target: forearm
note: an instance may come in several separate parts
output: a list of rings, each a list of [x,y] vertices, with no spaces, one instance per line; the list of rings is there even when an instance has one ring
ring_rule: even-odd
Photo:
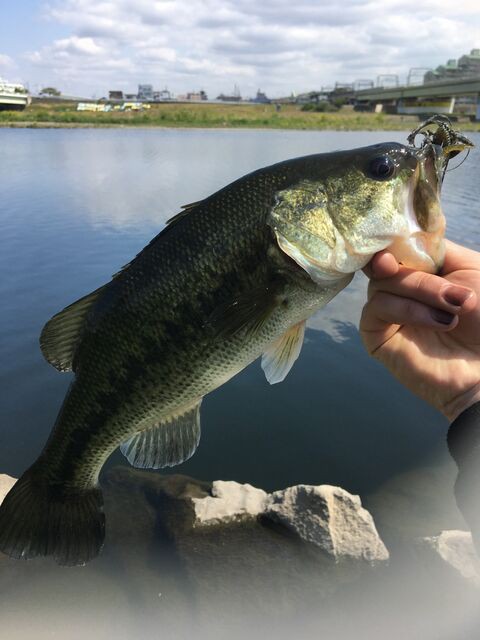
[[[458,416],[451,424],[447,438],[448,446],[451,454],[457,464],[459,472],[455,488],[455,493],[458,506],[471,530],[477,552],[480,556],[480,402],[476,402]]]

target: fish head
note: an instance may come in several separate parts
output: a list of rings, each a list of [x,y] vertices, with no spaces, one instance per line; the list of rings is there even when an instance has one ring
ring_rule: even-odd
[[[420,148],[390,142],[348,151],[307,157],[292,169],[297,176],[288,187],[277,192],[269,220],[281,249],[309,273],[314,281],[321,282],[339,278],[363,268],[377,251],[389,249],[399,262],[408,267],[434,273],[442,266],[445,251],[444,242],[445,221],[440,202],[440,192],[445,160],[441,146],[428,143]]]

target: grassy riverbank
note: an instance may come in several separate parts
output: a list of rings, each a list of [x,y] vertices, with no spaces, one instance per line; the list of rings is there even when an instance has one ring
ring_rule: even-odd
[[[150,109],[138,112],[133,111],[101,113],[76,111],[76,102],[67,103],[35,102],[22,112],[4,111],[0,113],[0,126],[25,127],[110,127],[129,126],[154,127],[259,128],[288,129],[376,130],[401,130],[410,129],[419,120],[414,116],[404,116],[368,113],[359,113],[346,109],[331,113],[321,113],[302,111],[300,107],[295,105],[284,105],[278,113],[273,105],[185,104],[172,103],[152,105]],[[480,131],[480,123],[465,121],[460,124],[462,130]]]

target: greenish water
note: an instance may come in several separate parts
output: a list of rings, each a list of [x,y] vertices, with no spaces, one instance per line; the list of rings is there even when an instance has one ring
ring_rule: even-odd
[[[0,472],[17,477],[37,457],[49,433],[71,376],[58,373],[42,359],[37,340],[43,324],[57,311],[105,282],[149,241],[182,205],[202,198],[249,171],[289,157],[392,140],[405,141],[406,133],[316,132],[182,130],[0,130],[1,147],[4,154],[0,168],[0,390]],[[436,533],[439,528],[464,527],[453,500],[454,468],[446,452],[445,437],[448,425],[436,412],[401,387],[383,368],[364,353],[356,329],[365,293],[365,278],[361,276],[310,322],[302,355],[283,384],[269,387],[257,362],[207,398],[202,407],[202,439],[195,457],[172,471],[206,480],[231,479],[272,490],[299,483],[340,485],[361,496],[373,512],[383,536],[394,541],[409,533]],[[478,217],[480,153],[475,149],[461,168],[446,175],[443,200],[451,239],[480,248],[480,227]],[[106,465],[126,463],[117,451]]]

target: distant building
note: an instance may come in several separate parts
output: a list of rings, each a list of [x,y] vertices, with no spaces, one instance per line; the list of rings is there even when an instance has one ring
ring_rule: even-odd
[[[208,98],[206,92],[202,90],[198,91],[200,92],[190,92],[186,94],[186,99],[192,101],[199,101],[208,100]]]
[[[242,100],[239,88],[237,85],[234,85],[234,90],[232,95],[227,95],[222,93],[218,95],[216,99],[224,102],[238,102]]]
[[[239,98],[237,96],[227,95],[226,95],[222,93],[218,95],[216,99],[225,102],[235,102],[239,101]]]
[[[458,67],[462,74],[471,75],[480,75],[480,49],[472,49],[470,54],[464,55],[458,60]]]
[[[312,92],[303,93],[298,95],[295,100],[297,104],[308,104],[317,103],[328,100],[330,95],[331,91],[310,91]]]
[[[137,99],[139,100],[152,101],[154,100],[153,93],[153,86],[150,84],[139,84],[138,87]]]
[[[173,96],[171,92],[166,88],[164,90],[158,91],[154,91],[153,94],[153,99],[155,102],[162,101],[169,101],[173,99]]]
[[[448,60],[446,64],[438,66],[435,70],[429,71],[425,74],[424,79],[425,83],[444,80],[467,78],[480,75],[480,49],[472,49],[470,53],[462,56],[457,60],[453,59]]]
[[[135,100],[137,100],[137,94],[126,93],[124,97],[125,99],[130,101]]]
[[[260,89],[258,89],[255,99],[250,100],[255,103],[265,104],[269,104],[271,101],[266,95],[265,93],[260,91]]]
[[[435,70],[431,70],[426,73],[424,77],[424,83],[432,82],[442,80],[453,79],[451,78],[459,77],[458,71],[459,71],[456,59],[449,59],[445,65],[438,66]]]
[[[109,100],[124,100],[123,91],[114,90],[110,90],[109,93]]]

